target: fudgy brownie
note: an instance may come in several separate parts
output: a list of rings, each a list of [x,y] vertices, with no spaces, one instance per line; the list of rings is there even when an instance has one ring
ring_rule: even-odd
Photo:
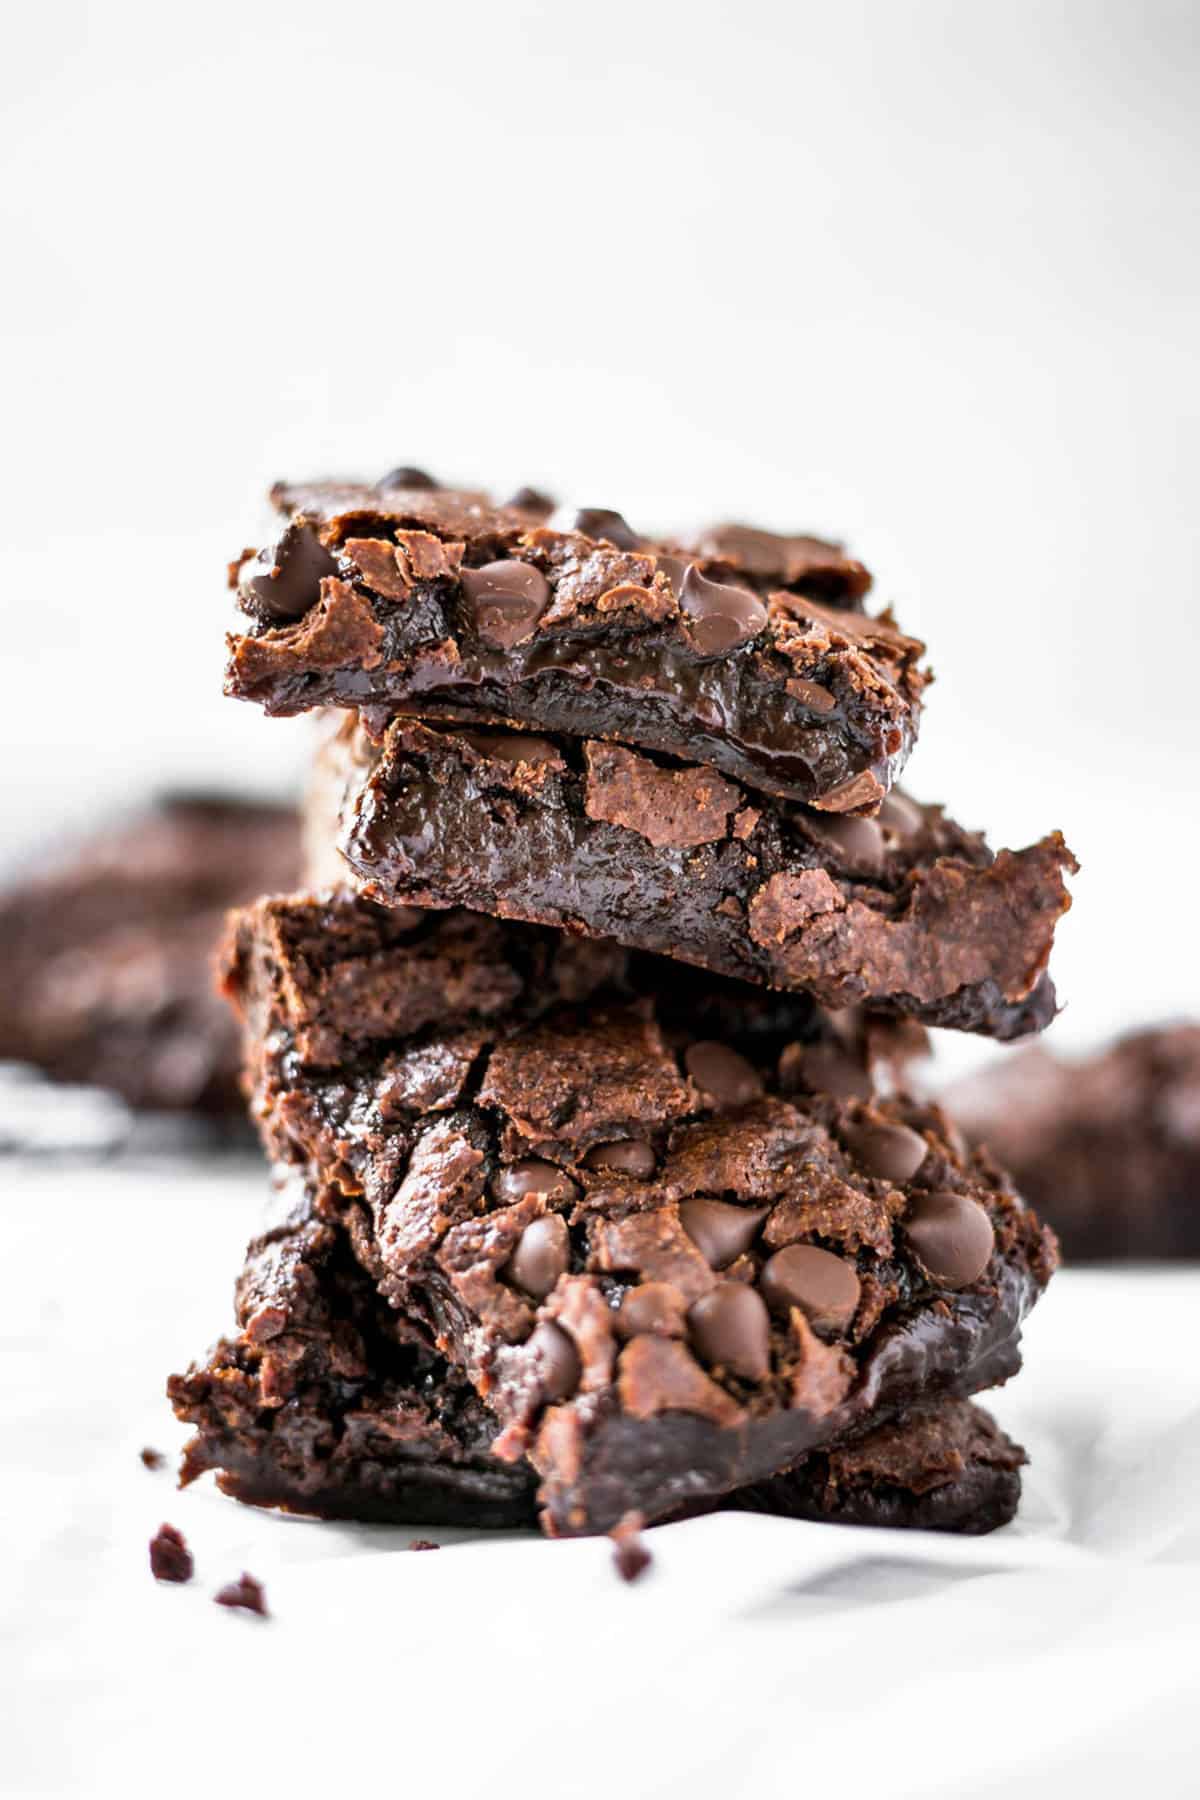
[[[237,1290],[238,1336],[221,1341],[202,1364],[170,1379],[167,1388],[179,1417],[195,1427],[181,1470],[184,1485],[212,1469],[222,1490],[246,1502],[325,1516],[491,1527],[533,1524],[537,1478],[528,1463],[490,1456],[498,1422],[472,1390],[408,1332],[402,1315],[383,1303],[340,1228],[322,1216],[302,1183],[292,1176],[277,1194],[274,1220],[251,1244]],[[731,1497],[732,1505],[806,1519],[977,1532],[1005,1523],[1016,1509],[1022,1455],[975,1406],[949,1400],[876,1429],[841,1449],[812,1457],[792,1471]]]
[[[271,495],[285,522],[275,543],[234,563],[230,577],[251,626],[229,639],[226,691],[283,714],[328,704],[361,710],[373,731],[397,711],[446,720],[497,721],[623,742],[711,765],[747,785],[838,812],[872,813],[902,767],[915,738],[925,677],[917,666],[924,646],[900,633],[887,615],[874,619],[854,610],[870,580],[836,545],[727,526],[702,535],[693,546],[645,540],[610,511],[584,511],[559,529],[539,505],[492,506],[479,494],[411,484],[413,471],[402,471],[407,485],[282,484]]]
[[[406,718],[393,721],[379,748],[350,717],[325,746],[312,792],[310,837],[338,842],[360,892],[386,904],[454,905],[594,933],[743,979],[809,991],[828,1007],[862,1003],[1007,1040],[1041,1028],[1055,1015],[1054,990],[1045,972],[1057,920],[1070,904],[1062,873],[1077,866],[1058,833],[1022,851],[993,853],[980,836],[894,791],[874,819],[841,818],[749,791],[706,768],[664,762],[621,745],[514,733],[437,730]]]
[[[503,1426],[496,1450],[538,1469],[543,1519],[552,1532],[607,1530],[631,1510],[656,1518],[765,1478],[853,1432],[941,1395],[964,1396],[1007,1378],[1018,1365],[1019,1325],[1055,1266],[1055,1242],[986,1157],[967,1158],[938,1109],[902,1100],[849,1099],[815,1085],[845,1062],[810,1001],[735,989],[748,1003],[692,1008],[683,968],[630,989],[630,963],[611,947],[459,913],[414,920],[345,899],[262,902],[234,917],[225,986],[245,1018],[248,1072],[258,1126],[273,1157],[303,1170],[381,1293],[473,1385]]]
[[[1072,1260],[1200,1257],[1200,1024],[1181,1022],[1136,1031],[1084,1061],[1064,1060],[1043,1049],[1027,1052],[953,1087],[945,1101],[970,1136],[989,1145],[1011,1167],[1022,1188],[1044,1210],[1062,1237],[1065,1254]]]
[[[293,810],[228,796],[168,795],[74,843],[0,895],[0,938],[5,948],[5,986],[0,1001],[0,1059],[34,1063],[57,1079],[94,1084],[116,1092],[136,1108],[240,1110],[237,1031],[213,988],[212,958],[229,907],[264,892],[286,890],[296,882],[300,857],[299,822]]]

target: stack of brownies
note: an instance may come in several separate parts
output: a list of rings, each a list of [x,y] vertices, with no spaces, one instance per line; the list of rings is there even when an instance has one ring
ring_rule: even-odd
[[[275,1202],[237,1284],[238,1333],[169,1387],[178,1415],[194,1425],[183,1479],[213,1468],[223,1489],[244,1500],[329,1515],[593,1532],[730,1505],[836,1520],[982,1531],[1013,1515],[1023,1454],[969,1398],[1015,1373],[1021,1323],[1055,1268],[1056,1242],[985,1153],[972,1154],[940,1109],[905,1096],[903,1070],[933,1024],[1009,1039],[1041,1029],[1056,1011],[1046,967],[1073,860],[1057,833],[1020,852],[1001,851],[893,787],[918,732],[924,647],[863,607],[870,576],[835,544],[734,526],[653,542],[608,510],[560,516],[531,489],[500,506],[405,468],[375,484],[278,486],[279,536],[232,569],[246,630],[230,639],[228,690],[275,713],[328,710],[307,813],[310,892],[262,900],[232,916],[222,980],[244,1026],[246,1091],[274,1169]]]

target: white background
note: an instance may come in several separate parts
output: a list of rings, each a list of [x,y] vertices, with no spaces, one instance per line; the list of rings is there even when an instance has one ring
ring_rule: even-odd
[[[1135,1019],[1196,1009],[1197,488],[1200,483],[1200,24],[1187,0],[898,0],[898,4],[536,3],[57,3],[7,11],[0,74],[1,605],[3,612],[0,850],[11,859],[52,826],[180,780],[287,789],[302,765],[306,731],[220,698],[224,563],[259,534],[259,494],[272,478],[422,463],[444,478],[509,487],[530,480],[579,503],[613,505],[648,527],[730,515],[846,536],[908,628],[928,638],[937,675],[909,785],[1012,844],[1061,824],[1084,864],[1057,961],[1068,1046]],[[174,1719],[176,1752],[230,1776],[202,1731],[223,1710],[196,1690]],[[445,1681],[481,1678],[467,1620],[441,1666]],[[100,1232],[86,1281],[123,1280],[120,1243]],[[974,1700],[980,1733],[1011,1736],[1018,1709],[995,1723],[983,1684]],[[541,1650],[546,1686],[568,1707],[559,1641]],[[407,1749],[380,1747],[391,1785],[411,1784]],[[412,1730],[403,1690],[371,1731]],[[259,1639],[235,1679],[253,1712]],[[586,1613],[575,1625],[580,1679],[592,1685]],[[1117,1765],[1098,1721],[1089,1778]],[[41,1361],[33,1352],[21,1400],[38,1410]],[[530,1786],[568,1791],[531,1753]],[[416,1559],[416,1578],[436,1593],[440,1558]],[[881,1664],[880,1608],[859,1639]],[[803,1710],[787,1717],[802,1782]],[[332,1637],[328,1656],[366,1654],[353,1637]],[[940,1700],[904,1731],[940,1728]],[[143,1345],[145,1380],[170,1358]]]

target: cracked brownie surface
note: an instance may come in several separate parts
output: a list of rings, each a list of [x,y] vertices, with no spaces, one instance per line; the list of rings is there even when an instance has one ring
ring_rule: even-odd
[[[1055,1015],[1054,989],[1045,972],[1057,921],[1071,903],[1062,875],[1077,866],[1058,833],[1022,851],[993,854],[981,836],[894,791],[874,819],[843,818],[755,793],[706,768],[664,762],[618,744],[516,733],[437,730],[406,718],[393,721],[379,746],[350,718],[325,743],[309,801],[309,838],[338,843],[359,891],[386,904],[452,905],[589,932],[771,986],[808,991],[832,1008],[861,1003],[1007,1039],[1041,1029]]]
[[[1088,1058],[1066,1059],[1038,1047],[956,1085],[945,1100],[971,1138],[985,1143],[1011,1166],[1024,1191],[1042,1207],[1062,1237],[1065,1255],[1072,1260],[1200,1257],[1200,1025],[1181,1021],[1133,1032]]]
[[[0,1002],[0,1059],[29,1062],[60,1080],[89,1083],[115,1091],[137,1108],[240,1113],[238,1036],[225,1007],[213,991],[212,960],[229,907],[264,892],[289,888],[300,864],[300,825],[292,809],[216,795],[169,795],[76,841],[0,894],[0,936],[5,948],[5,987]]]
[[[402,470],[402,482],[279,484],[270,496],[283,521],[277,540],[232,564],[231,579],[249,626],[228,638],[227,692],[283,714],[328,704],[358,709],[376,733],[396,711],[447,720],[498,721],[616,741],[705,763],[748,785],[840,813],[873,813],[902,768],[916,735],[925,676],[918,665],[923,646],[902,634],[887,615],[871,618],[857,610],[870,577],[835,544],[727,525],[700,534],[692,544],[644,539],[616,513],[591,508],[558,523],[537,496],[497,508],[481,494],[439,488]]]
[[[258,1126],[273,1157],[302,1171],[380,1294],[469,1384],[499,1422],[496,1453],[537,1469],[542,1520],[552,1532],[606,1531],[631,1509],[656,1518],[745,1487],[917,1404],[994,1385],[1016,1369],[1020,1322],[1053,1270],[1056,1245],[987,1157],[968,1158],[938,1109],[876,1094],[856,1045],[806,997],[770,995],[656,962],[651,979],[617,947],[459,913],[419,918],[340,898],[301,897],[249,907],[233,919],[225,986],[245,1019],[249,1084]]]
[[[325,1516],[489,1528],[534,1523],[536,1475],[528,1462],[498,1460],[489,1450],[499,1425],[486,1406],[380,1298],[340,1227],[323,1215],[303,1181],[292,1174],[276,1192],[272,1219],[250,1245],[236,1292],[237,1334],[219,1342],[203,1361],[169,1380],[168,1392],[179,1418],[195,1427],[180,1472],[184,1486],[211,1469],[223,1491],[248,1503]],[[1017,1507],[1021,1454],[977,1406],[948,1400],[869,1432],[841,1450],[813,1456],[787,1474],[731,1496],[730,1505],[803,1519],[979,1532],[1007,1522]]]

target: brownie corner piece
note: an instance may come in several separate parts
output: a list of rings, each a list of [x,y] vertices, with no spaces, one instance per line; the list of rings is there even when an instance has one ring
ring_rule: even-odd
[[[316,483],[278,486],[272,495],[283,521],[277,541],[234,564],[232,578],[247,624],[229,637],[226,691],[282,714],[328,705],[360,709],[376,719],[417,707],[425,718],[573,731],[705,762],[748,785],[842,813],[873,813],[901,770],[917,733],[923,688],[922,647],[885,616],[871,618],[856,609],[868,583],[862,566],[821,540],[725,527],[698,536],[692,544],[643,538],[611,512],[591,508],[560,524],[529,504],[496,507],[478,493],[445,489]]]
[[[374,992],[386,991],[388,955],[369,945],[388,920],[363,902],[318,900],[363,934],[348,957],[281,956],[278,930],[257,954],[272,908],[247,914],[234,976],[246,1023],[256,1116],[269,1151],[317,1190],[383,1300],[452,1365],[497,1421],[496,1454],[537,1469],[542,1522],[555,1534],[607,1530],[632,1509],[651,1519],[730,1493],[919,1404],[973,1393],[1015,1372],[1021,1321],[1055,1267],[1055,1242],[988,1159],[968,1157],[938,1109],[852,1085],[836,1096],[813,1082],[839,1048],[812,1002],[742,990],[747,1008],[729,1007],[721,1035],[711,1003],[629,959],[571,961],[581,948],[559,935],[451,914],[415,922],[390,956],[397,982],[432,979],[441,1005],[374,1012],[364,1026],[353,1004],[364,957]],[[486,1007],[462,980],[462,932],[492,932]],[[507,966],[514,982],[510,1000],[498,1003],[495,974]]]

